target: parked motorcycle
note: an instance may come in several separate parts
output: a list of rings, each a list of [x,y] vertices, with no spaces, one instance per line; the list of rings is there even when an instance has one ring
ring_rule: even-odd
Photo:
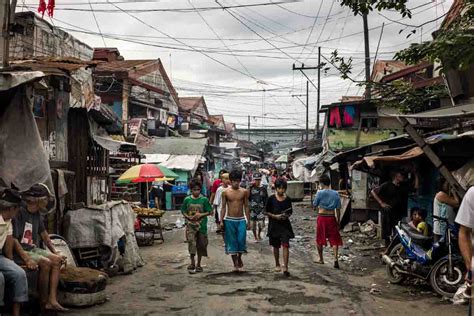
[[[390,282],[396,284],[402,283],[407,278],[419,278],[429,282],[435,292],[445,297],[453,297],[457,289],[465,282],[464,278],[466,271],[464,262],[459,250],[457,242],[457,230],[455,226],[449,224],[444,237],[438,242],[434,242],[432,238],[425,236],[406,223],[400,222],[396,227],[396,232],[388,249],[387,254],[382,257],[383,261],[387,264],[387,272]],[[439,219],[448,222],[444,219],[439,218]]]

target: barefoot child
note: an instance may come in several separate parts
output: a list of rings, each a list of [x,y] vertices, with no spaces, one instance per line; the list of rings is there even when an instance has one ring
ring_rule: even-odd
[[[323,249],[327,244],[327,239],[333,249],[335,258],[334,267],[339,270],[338,255],[338,249],[342,244],[342,240],[339,231],[341,201],[338,192],[330,189],[330,178],[323,174],[319,179],[321,188],[317,193],[313,205],[318,210],[316,232],[316,241],[319,259],[316,263],[324,264],[323,255]]]
[[[259,173],[255,173],[253,176],[254,183],[250,186],[249,191],[249,196],[250,218],[251,222],[252,230],[254,237],[257,242],[262,240],[261,235],[262,230],[265,226],[265,217],[264,212],[268,197],[267,189],[261,185],[262,175]]]
[[[294,238],[294,234],[292,228],[289,218],[292,213],[292,207],[291,200],[286,195],[287,183],[283,178],[278,178],[275,182],[275,186],[276,194],[272,195],[268,200],[265,213],[269,218],[269,222],[267,235],[269,238],[270,245],[272,246],[275,260],[275,271],[278,272],[283,271],[284,276],[289,276],[288,268],[289,256],[289,243],[290,239]],[[281,246],[283,249],[283,267],[280,266],[279,253]]]
[[[246,230],[250,230],[250,221],[246,221],[246,218],[250,220],[250,213],[248,205],[248,191],[240,187],[240,184],[242,176],[241,172],[237,170],[234,170],[230,173],[231,187],[223,192],[222,196],[223,202],[222,213],[223,223],[221,223],[221,227],[224,231],[225,246],[226,254],[231,254],[234,267],[234,272],[239,272],[243,270],[242,254],[247,252],[246,249]],[[245,217],[244,214],[244,208],[245,210]]]
[[[202,183],[197,179],[192,179],[190,185],[192,195],[185,198],[182,205],[181,210],[187,224],[187,235],[188,249],[191,262],[187,269],[189,273],[202,272],[201,261],[202,257],[207,255],[207,247],[208,243],[207,234],[207,225],[208,221],[207,217],[212,214],[212,207],[207,198],[201,195]],[[196,264],[195,257],[197,253],[197,262]]]

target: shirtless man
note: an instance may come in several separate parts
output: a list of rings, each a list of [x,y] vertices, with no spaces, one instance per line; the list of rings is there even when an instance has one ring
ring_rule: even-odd
[[[242,175],[237,169],[230,172],[231,188],[226,190],[222,194],[222,218],[221,227],[224,231],[225,247],[226,254],[231,254],[234,266],[234,272],[239,272],[243,270],[242,253],[246,253],[246,230],[250,230],[250,210],[248,204],[248,191],[240,186]],[[244,214],[244,208],[245,210],[245,217]]]

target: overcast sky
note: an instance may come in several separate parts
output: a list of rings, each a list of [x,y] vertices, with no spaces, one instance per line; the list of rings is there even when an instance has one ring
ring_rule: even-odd
[[[303,61],[306,66],[317,66],[317,47],[321,45],[322,55],[329,58],[331,51],[338,48],[340,55],[354,59],[353,79],[363,79],[364,50],[362,17],[354,15],[337,1],[317,0],[247,7],[234,7],[241,5],[270,3],[278,0],[219,0],[220,5],[234,8],[222,9],[206,9],[220,6],[213,0],[157,0],[153,1],[113,0],[114,5],[105,0],[56,0],[56,10],[52,19],[46,18],[55,25],[66,28],[70,33],[93,47],[117,47],[126,59],[161,59],[180,96],[204,95],[211,114],[224,114],[227,122],[236,122],[240,127],[247,126],[247,115],[252,115],[251,126],[271,128],[278,127],[305,128],[305,106],[293,95],[305,94],[306,80],[300,72],[291,70],[294,62],[299,67]],[[412,19],[402,19],[396,12],[384,11],[381,16],[377,11],[369,14],[370,43],[371,57],[373,62],[381,33],[383,23],[385,23],[378,51],[378,59],[392,59],[394,52],[406,47],[411,43],[430,39],[432,32],[438,28],[444,15],[452,5],[452,0],[410,0],[407,5],[414,10]],[[348,81],[341,80],[334,68],[321,76],[321,104],[336,102],[344,95],[362,95],[362,89]],[[314,127],[316,122],[316,90],[310,84],[310,126]],[[36,10],[37,0],[20,0],[17,10]],[[316,85],[316,70],[306,71]],[[407,39],[407,35],[416,28],[416,33]],[[415,27],[430,21],[422,27]]]

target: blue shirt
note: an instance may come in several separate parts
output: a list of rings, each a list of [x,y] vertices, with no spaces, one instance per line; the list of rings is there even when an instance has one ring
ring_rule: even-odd
[[[316,195],[314,202],[313,200],[313,205],[314,207],[318,207],[327,210],[333,210],[341,208],[341,201],[338,192],[334,190],[328,189],[322,189],[324,190],[319,190]]]

